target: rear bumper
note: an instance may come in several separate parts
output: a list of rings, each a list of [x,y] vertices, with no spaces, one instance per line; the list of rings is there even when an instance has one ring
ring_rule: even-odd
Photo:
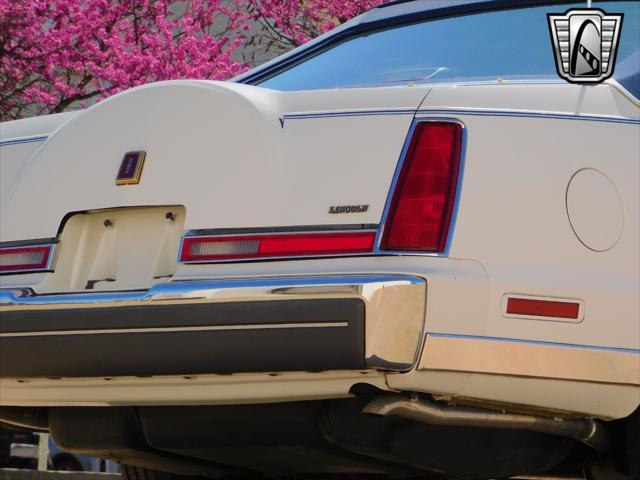
[[[0,376],[6,378],[146,376],[223,373],[382,369],[404,371],[414,366],[422,338],[426,293],[425,280],[418,277],[395,275],[336,276],[285,278],[263,278],[163,283],[144,291],[38,295],[29,290],[0,290]]]

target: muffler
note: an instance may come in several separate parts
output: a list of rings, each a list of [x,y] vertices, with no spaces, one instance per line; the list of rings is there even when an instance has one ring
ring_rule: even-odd
[[[574,438],[586,444],[599,451],[607,450],[610,445],[610,438],[608,432],[602,423],[593,419],[574,419],[552,418],[534,415],[506,413],[481,408],[445,405],[413,395],[410,397],[390,394],[377,397],[365,406],[361,413],[388,416],[393,415],[432,425],[438,425],[503,429],[521,429]]]

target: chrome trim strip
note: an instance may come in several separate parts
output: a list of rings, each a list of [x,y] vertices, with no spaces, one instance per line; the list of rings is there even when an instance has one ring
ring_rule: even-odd
[[[0,313],[10,311],[41,311],[121,307],[139,308],[154,305],[182,305],[198,303],[270,301],[312,299],[356,298],[365,303],[365,331],[366,361],[368,367],[393,370],[409,370],[417,361],[423,334],[426,299],[426,281],[420,277],[401,275],[337,275],[333,276],[288,277],[262,277],[200,281],[189,281],[161,283],[142,291],[73,293],[39,295],[28,289],[0,290]],[[2,319],[0,314],[0,331],[2,324]]]
[[[42,142],[47,140],[49,136],[36,136],[34,137],[27,137],[15,139],[0,141],[0,146],[6,146],[18,144],[37,142]]]
[[[556,379],[626,385],[640,385],[640,363],[637,350],[520,340],[457,335],[427,334],[418,368],[420,370],[451,371],[486,374]]]
[[[324,323],[297,323],[263,324],[230,325],[208,326],[176,327],[140,328],[108,329],[92,329],[28,332],[0,333],[0,338],[55,336],[82,335],[109,334],[140,333],[166,333],[183,332],[208,331],[260,330],[279,329],[333,328],[342,328],[350,326],[348,322],[326,322]]]
[[[416,115],[430,115],[434,114],[443,115],[457,115],[507,117],[537,118],[548,119],[569,120],[588,121],[614,123],[631,124],[640,125],[640,119],[612,116],[580,115],[560,113],[540,112],[525,110],[494,110],[472,109],[431,109],[430,108],[417,110]]]
[[[376,233],[376,228],[369,228],[365,229],[361,228],[317,229],[296,229],[292,226],[290,230],[279,230],[281,231],[267,230],[245,231],[237,233],[214,233],[200,234],[196,231],[192,230],[189,231],[183,236],[188,237],[211,238],[228,237],[260,236],[259,237],[288,235],[292,236],[314,234],[329,234],[352,233]]]
[[[252,234],[256,235],[267,234],[307,233],[322,232],[342,232],[375,231],[379,225],[370,223],[354,223],[350,224],[333,224],[311,225],[295,225],[281,226],[259,227],[221,228],[195,229],[189,230],[186,234],[195,236],[202,235],[233,235]]]
[[[486,336],[470,335],[442,333],[429,332],[426,334],[430,337],[468,339],[505,342],[512,343],[521,343],[537,345],[573,348],[591,349],[616,352],[640,354],[640,349],[590,345],[555,342],[534,340]]]
[[[349,111],[308,112],[294,113],[283,113],[279,118],[281,127],[284,128],[285,122],[287,120],[294,120],[320,118],[351,117],[352,116],[393,115],[411,115],[415,114],[416,108],[403,108],[401,109],[357,110]]]
[[[426,108],[418,110],[412,109],[365,110],[343,111],[312,112],[306,113],[283,113],[279,118],[280,123],[283,128],[286,120],[300,120],[318,118],[330,118],[352,116],[387,115],[407,115],[411,114],[422,115],[428,114],[451,115],[466,115],[497,116],[554,119],[602,122],[632,124],[640,124],[640,119],[613,116],[599,115],[579,115],[568,113],[541,112],[530,110],[499,110],[469,109]]]

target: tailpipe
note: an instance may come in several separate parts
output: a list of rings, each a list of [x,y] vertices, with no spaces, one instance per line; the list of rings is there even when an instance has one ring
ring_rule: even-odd
[[[385,416],[393,415],[432,425],[437,425],[505,429],[518,429],[535,431],[544,433],[573,438],[599,451],[606,451],[610,445],[610,439],[607,429],[601,422],[591,419],[572,419],[554,418],[525,414],[504,413],[480,408],[444,405],[431,400],[423,399],[416,395],[409,397],[391,394],[377,397],[365,406],[361,413]]]

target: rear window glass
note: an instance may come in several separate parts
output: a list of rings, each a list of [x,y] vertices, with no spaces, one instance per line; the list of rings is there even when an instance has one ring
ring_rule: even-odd
[[[421,22],[375,31],[349,38],[259,82],[260,86],[280,90],[306,90],[417,83],[492,81],[499,77],[509,80],[530,79],[558,80],[546,13],[562,13],[571,8],[583,8],[583,3],[568,3],[548,6],[496,11]],[[628,1],[594,2],[593,6],[601,8],[608,13],[625,13],[616,64],[633,57],[639,48],[639,33],[640,2]]]

